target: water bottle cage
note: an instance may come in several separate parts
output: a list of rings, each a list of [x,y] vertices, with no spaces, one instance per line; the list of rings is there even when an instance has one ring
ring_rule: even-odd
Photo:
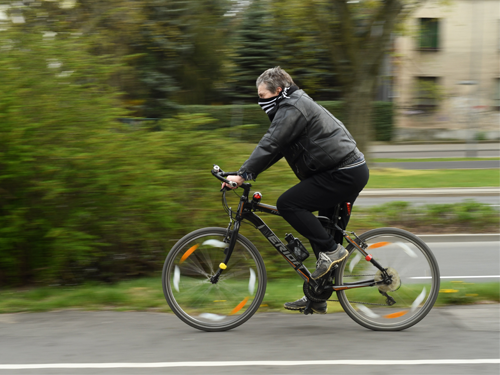
[[[302,263],[305,260],[309,257],[309,253],[300,240],[292,235],[293,234],[288,234],[284,237],[287,242],[287,246],[297,260]]]

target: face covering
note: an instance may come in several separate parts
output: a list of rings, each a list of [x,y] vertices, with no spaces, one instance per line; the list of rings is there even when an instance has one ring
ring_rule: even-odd
[[[279,98],[281,94],[280,94],[273,97],[265,99],[260,98],[258,99],[258,103],[268,116],[271,122],[272,122],[278,107],[277,105],[278,103],[278,98]]]
[[[279,106],[279,102],[284,98],[288,98],[294,92],[299,89],[297,86],[293,85],[286,88],[279,94],[270,98],[264,99],[259,98],[258,103],[268,116],[271,122],[272,122],[277,111]]]

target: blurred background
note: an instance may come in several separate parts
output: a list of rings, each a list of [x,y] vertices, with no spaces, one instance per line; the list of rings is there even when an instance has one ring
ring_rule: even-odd
[[[372,175],[366,196],[384,195],[384,202],[375,200],[357,206],[350,228],[360,231],[384,225],[400,226],[421,233],[498,233],[500,66],[500,6],[497,0],[408,1],[258,0],[49,0],[0,1],[0,287],[71,286],[94,282],[110,282],[158,276],[166,254],[177,239],[192,230],[206,226],[226,226],[228,220],[220,206],[219,183],[209,175],[213,163],[227,170],[238,170],[269,125],[269,120],[257,104],[255,80],[265,69],[279,65],[291,74],[297,84],[344,122],[370,161]],[[297,180],[283,161],[254,183],[269,204]],[[424,193],[398,194],[382,189],[412,189],[491,188],[486,194],[453,192],[457,199],[430,201]],[[248,231],[266,256],[267,266],[276,278],[293,274],[275,265],[274,251]],[[280,237],[290,229],[278,218],[268,218]],[[491,196],[481,202],[464,200],[482,195]],[[160,297],[152,306],[165,306]],[[419,202],[411,202],[412,195],[421,197]]]
[[[39,374],[74,373],[165,373],[165,367],[179,366],[172,373],[200,374],[215,373],[287,374],[308,372],[313,364],[322,373],[374,374],[387,370],[408,374],[499,374],[500,228],[500,0],[0,0],[0,343],[0,373],[21,370]],[[227,227],[228,218],[221,206],[220,183],[209,173],[214,163],[227,171],[237,171],[269,126],[269,119],[257,104],[256,79],[264,70],[278,65],[291,74],[298,86],[345,123],[369,161],[370,181],[355,204],[348,229],[358,233],[385,226],[399,227],[417,234],[432,248],[441,269],[441,286],[435,307],[421,323],[404,332],[369,332],[342,314],[314,315],[284,314],[283,303],[302,297],[302,282],[252,226],[242,226],[241,232],[254,243],[264,257],[269,282],[259,313],[238,329],[224,333],[200,333],[169,313],[160,282],[164,258],[176,241],[191,231],[207,226]],[[278,197],[298,180],[282,160],[251,184],[263,194],[263,203],[274,205]],[[280,217],[262,217],[280,239],[293,230]],[[229,205],[236,208],[239,190],[228,193]],[[343,310],[337,302],[328,301],[329,313]],[[206,369],[204,361],[251,361],[213,363]],[[308,259],[307,267],[314,268],[314,259]],[[263,360],[283,362],[254,364]]]

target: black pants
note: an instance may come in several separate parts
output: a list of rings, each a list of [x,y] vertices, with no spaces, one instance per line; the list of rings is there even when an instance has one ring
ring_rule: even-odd
[[[331,218],[337,205],[343,202],[349,202],[354,203],[360,192],[368,182],[369,172],[367,164],[350,169],[327,171],[310,177],[302,181],[288,190],[280,196],[277,202],[277,207],[280,213],[295,230],[310,241],[317,258],[320,250],[324,252],[335,250],[337,246],[337,242],[341,242],[342,237],[335,239],[334,236],[328,234],[319,221],[311,212],[318,211],[319,216],[326,216]],[[348,217],[344,217],[342,225],[347,226]]]

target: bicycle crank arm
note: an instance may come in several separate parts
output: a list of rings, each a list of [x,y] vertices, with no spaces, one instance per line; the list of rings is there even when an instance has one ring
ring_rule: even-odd
[[[312,315],[313,313],[313,311],[311,307],[312,303],[312,301],[310,300],[308,300],[304,309],[299,309],[299,312],[304,314],[305,315]]]

